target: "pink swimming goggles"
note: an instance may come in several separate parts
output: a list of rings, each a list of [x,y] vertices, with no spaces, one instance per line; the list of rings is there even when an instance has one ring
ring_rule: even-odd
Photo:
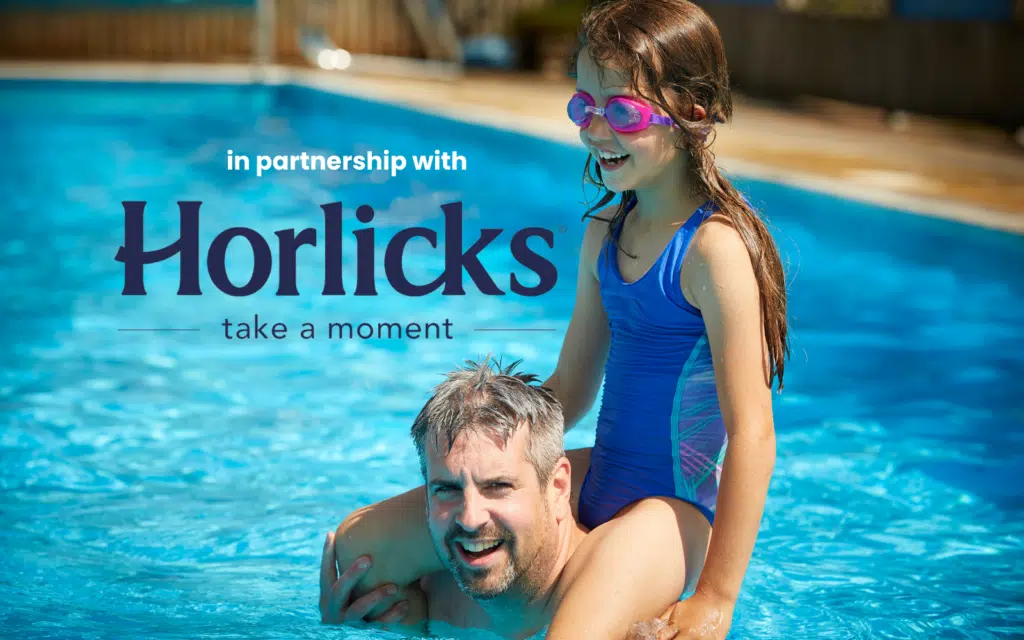
[[[567,109],[569,117],[577,126],[585,129],[591,124],[593,114],[603,116],[613,130],[622,133],[632,133],[647,129],[651,124],[675,125],[671,118],[654,113],[649,105],[625,96],[611,97],[604,108],[596,108],[594,98],[586,92],[578,91],[570,99]]]

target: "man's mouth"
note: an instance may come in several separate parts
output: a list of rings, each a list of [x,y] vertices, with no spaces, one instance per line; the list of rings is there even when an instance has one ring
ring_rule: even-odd
[[[488,565],[505,545],[504,540],[463,541],[456,541],[454,545],[456,548],[461,560],[466,564],[476,567]]]

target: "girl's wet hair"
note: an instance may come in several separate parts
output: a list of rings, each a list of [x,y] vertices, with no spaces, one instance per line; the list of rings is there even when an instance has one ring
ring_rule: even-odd
[[[746,244],[760,289],[761,307],[769,358],[769,384],[777,377],[780,391],[783,387],[784,364],[789,354],[787,331],[787,296],[781,258],[768,227],[751,205],[717,169],[711,149],[715,124],[730,121],[733,110],[724,45],[716,24],[700,7],[686,0],[599,0],[592,3],[583,17],[576,47],[570,59],[570,75],[575,76],[576,63],[584,48],[603,73],[605,69],[623,69],[634,94],[659,107],[682,128],[677,145],[688,153],[692,183],[727,216]],[[609,223],[608,234],[613,243],[625,218],[627,205],[635,194],[625,190]],[[604,188],[599,164],[589,156],[584,170],[584,181]],[[611,201],[616,195],[607,189],[598,202],[585,213],[585,218]],[[707,113],[703,119],[696,120],[693,105],[701,105]]]

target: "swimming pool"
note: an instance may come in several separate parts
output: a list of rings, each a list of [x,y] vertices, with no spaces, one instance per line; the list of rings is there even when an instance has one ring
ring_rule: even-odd
[[[466,358],[497,352],[544,376],[552,370],[570,310],[581,216],[580,149],[299,87],[2,81],[0,87],[1,147],[0,202],[5,203],[0,270],[5,292],[0,310],[1,527],[0,628],[16,637],[325,637],[317,612],[317,574],[322,537],[349,511],[420,483],[407,426],[442,373]],[[789,266],[793,349],[785,392],[777,398],[778,463],[758,545],[739,603],[732,638],[994,638],[1024,634],[1024,402],[1019,398],[1024,371],[1024,239],[756,181],[736,181],[768,213]],[[467,295],[406,298],[393,292],[378,268],[379,296],[322,297],[323,252],[300,253],[297,297],[276,297],[276,278],[250,298],[222,295],[203,277],[204,296],[177,297],[177,259],[145,268],[146,297],[121,297],[123,270],[112,258],[124,238],[123,200],[146,200],[146,242],[159,247],[177,238],[177,200],[202,200],[201,247],[227,227],[246,224],[271,239],[274,230],[323,225],[319,204],[341,199],[349,225],[356,205],[371,204],[379,241],[414,223],[441,229],[441,203],[463,200],[468,237],[483,225],[515,229],[537,224],[554,229],[558,283],[541,297]],[[431,173],[289,172],[262,176],[225,170],[226,149],[242,154],[459,151],[469,170]],[[452,340],[298,339],[302,322],[444,321],[452,322]],[[287,340],[226,341],[220,323],[256,315],[291,328]],[[423,283],[439,272],[440,257],[424,245],[410,248],[408,278]],[[480,256],[504,289],[515,266],[506,251]],[[232,247],[227,270],[240,283],[253,265],[251,255]],[[591,445],[596,408],[568,437],[568,447]],[[199,328],[193,332],[119,332],[119,328]],[[354,273],[355,247],[345,244],[345,272]],[[503,328],[558,329],[528,332],[477,331]],[[349,632],[342,637],[385,637],[385,633]]]

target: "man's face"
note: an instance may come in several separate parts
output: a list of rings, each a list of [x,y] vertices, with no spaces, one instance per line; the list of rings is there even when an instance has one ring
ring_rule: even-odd
[[[557,552],[557,521],[552,509],[553,491],[539,483],[536,472],[527,458],[528,431],[524,428],[516,431],[505,445],[499,439],[484,433],[462,433],[446,456],[428,441],[426,452],[428,526],[439,556],[465,593],[477,600],[496,598],[514,587],[528,597],[539,587],[551,571]]]

